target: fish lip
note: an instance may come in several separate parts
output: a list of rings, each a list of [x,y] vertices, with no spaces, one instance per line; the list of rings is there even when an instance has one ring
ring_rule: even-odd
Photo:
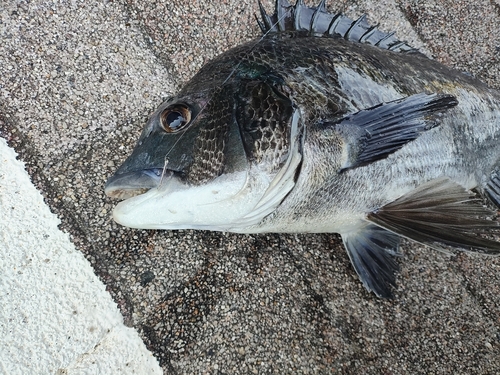
[[[146,169],[112,175],[107,181],[105,185],[104,191],[106,195],[112,198],[123,200],[131,198],[145,193],[159,186],[162,179],[169,178],[178,173],[172,170],[165,170],[162,168],[152,168],[150,169]]]

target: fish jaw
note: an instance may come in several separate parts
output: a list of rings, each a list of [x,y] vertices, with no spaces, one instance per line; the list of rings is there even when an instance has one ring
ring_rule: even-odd
[[[113,217],[116,222],[124,226],[141,229],[165,229],[169,230],[186,229],[199,229],[221,231],[244,231],[243,228],[253,224],[252,220],[241,220],[247,215],[252,212],[269,184],[269,180],[265,174],[251,175],[246,171],[242,171],[222,175],[210,182],[199,186],[188,185],[176,176],[169,176],[158,187],[151,189],[145,193],[120,202],[113,211]],[[234,223],[240,223],[240,229],[236,228]]]
[[[156,168],[151,168],[137,171],[114,175],[107,180],[104,191],[107,196],[117,199],[127,199],[144,193],[158,186],[164,173],[162,169]]]

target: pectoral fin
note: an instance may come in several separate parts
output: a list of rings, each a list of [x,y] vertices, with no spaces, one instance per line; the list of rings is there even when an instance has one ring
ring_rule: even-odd
[[[340,171],[343,171],[365,165],[387,157],[411,141],[417,138],[421,133],[439,125],[439,114],[457,105],[457,99],[451,95],[437,94],[427,94],[423,93],[410,96],[406,98],[378,105],[374,107],[360,111],[334,125],[335,129],[343,140],[346,148],[345,159]]]
[[[500,243],[483,237],[487,230],[499,229],[498,222],[486,218],[494,216],[493,212],[483,206],[481,200],[474,199],[473,195],[456,183],[446,178],[440,178],[425,184],[398,199],[367,215],[367,220],[392,232],[437,249],[443,249],[443,246],[450,246],[461,250],[478,252],[491,255],[500,255]]]
[[[352,264],[366,289],[375,293],[378,297],[391,298],[392,294],[391,290],[396,284],[396,274],[400,267],[392,256],[399,255],[398,249],[399,245],[399,236],[375,225],[368,223],[364,223],[357,229],[347,233],[342,233],[342,238]]]

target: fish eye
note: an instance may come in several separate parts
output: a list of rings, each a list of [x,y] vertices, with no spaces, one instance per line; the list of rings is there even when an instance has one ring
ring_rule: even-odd
[[[182,104],[178,104],[166,108],[161,114],[160,119],[161,124],[164,130],[169,133],[176,132],[182,129],[187,125],[188,125],[191,119],[191,110],[186,105]]]

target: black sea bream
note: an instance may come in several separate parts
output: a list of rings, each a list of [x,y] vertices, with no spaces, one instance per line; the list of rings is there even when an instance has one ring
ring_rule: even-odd
[[[490,254],[500,254],[500,244],[484,236],[486,231],[498,227],[492,212],[483,206],[483,196],[500,206],[500,184],[498,168],[500,152],[500,94],[476,79],[431,60],[393,36],[368,25],[363,16],[355,22],[340,14],[328,13],[323,2],[317,7],[308,7],[300,0],[293,7],[285,0],[278,0],[274,14],[270,16],[261,8],[260,24],[265,36],[227,51],[205,65],[176,96],[169,99],[151,116],[133,152],[106,185],[106,195],[124,200],[116,206],[113,215],[116,222],[129,227],[151,229],[197,229],[246,233],[279,232],[335,232],[341,235],[353,266],[367,289],[382,297],[390,297],[398,266],[393,257],[399,254],[399,239],[404,237],[435,248],[451,247]],[[474,199],[470,189],[475,189],[480,196]]]

